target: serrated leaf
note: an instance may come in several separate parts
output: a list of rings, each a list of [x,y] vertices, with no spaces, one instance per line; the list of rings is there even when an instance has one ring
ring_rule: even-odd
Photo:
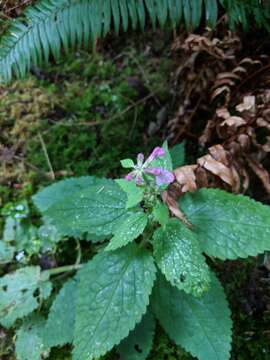
[[[151,351],[153,340],[155,328],[155,321],[152,313],[148,310],[146,314],[143,317],[140,323],[136,326],[134,330],[129,333],[128,337],[123,340],[122,341],[117,348],[118,351],[122,359],[127,360],[145,360]]]
[[[200,360],[229,360],[231,347],[232,323],[230,316],[230,312],[223,289],[216,277],[212,273],[211,278],[211,285],[210,289],[203,297],[199,299],[185,293],[170,285],[163,276],[158,277],[153,293],[152,303],[154,311],[162,326],[174,342],[184,348]]]
[[[75,322],[75,302],[76,282],[73,278],[65,283],[57,295],[50,309],[49,313],[48,318],[44,327],[44,332],[43,336],[44,342],[48,347],[58,346],[62,346],[68,343],[72,343],[73,339],[74,330]]]
[[[74,350],[73,352],[74,360],[90,360],[104,354],[126,337],[130,331],[134,329],[136,324],[140,321],[147,308],[149,298],[155,278],[155,268],[152,256],[145,250],[139,247],[135,244],[130,244],[125,247],[112,252],[103,252],[97,255],[85,266],[79,272],[79,282],[76,297],[75,333],[74,340]]]
[[[15,345],[16,351],[16,360],[39,360],[43,359],[49,355],[49,349],[46,345],[45,347],[42,336],[45,323],[45,320],[42,316],[34,315],[24,321],[23,325],[20,327],[16,333],[16,341]]]
[[[193,227],[192,229],[197,236],[202,249],[206,254],[222,259],[235,259],[239,257],[244,258],[262,253],[266,250],[270,250],[270,207],[262,204],[242,195],[235,195],[216,189],[202,189],[193,194],[186,194],[182,199],[180,203],[180,207]]]
[[[159,202],[154,206],[153,211],[153,215],[155,220],[163,227],[165,227],[169,220],[169,212],[168,207],[163,203]]]
[[[88,188],[97,183],[100,179],[94,177],[88,176],[84,176],[86,177],[71,178],[63,180],[46,187],[40,191],[32,197],[34,203],[41,213],[42,213],[49,209],[53,205],[63,200],[70,195],[81,191]]]
[[[166,278],[171,284],[179,289],[192,294],[195,296],[200,296],[209,289],[210,276],[209,269],[201,252],[195,234],[177,219],[170,219],[165,229],[161,228],[155,231],[153,244],[154,248],[154,256],[159,267]]]
[[[38,297],[33,294],[38,289],[39,289],[42,283],[48,281],[48,278],[45,273],[40,273],[40,267],[36,266],[28,266],[30,267],[25,267],[18,270],[13,273],[5,275],[4,277],[0,278],[0,322],[4,327],[9,327],[19,318],[26,316],[39,306]]]
[[[165,150],[165,155],[162,157],[157,158],[150,163],[152,164],[148,167],[150,168],[154,168],[156,167],[165,169],[169,171],[171,171],[173,170],[172,161],[169,149],[168,148],[168,144],[166,140],[161,147]]]
[[[176,168],[184,165],[185,163],[185,143],[183,142],[181,143],[176,145],[169,149],[170,153],[171,156],[173,169],[177,169]]]
[[[114,228],[124,219],[127,214],[126,206],[126,195],[117,184],[113,180],[101,179],[95,179],[95,184],[71,194],[64,196],[61,201],[53,203],[50,207],[43,211],[43,213],[48,222],[54,225],[62,235],[75,236],[79,234],[87,233],[94,234],[98,236],[104,236],[112,234]]]
[[[116,182],[126,194],[127,196],[126,208],[128,209],[133,207],[140,203],[143,199],[144,191],[144,189],[137,186],[135,182],[136,181],[128,181],[124,179],[117,179]]]
[[[15,250],[16,249],[12,246],[1,240],[0,241],[0,265],[3,264],[5,264],[11,261],[13,257]]]
[[[123,168],[134,168],[135,165],[133,160],[131,159],[124,159],[120,161]]]
[[[148,220],[147,215],[143,211],[138,209],[137,211],[130,211],[124,222],[120,224],[114,232],[114,235],[109,244],[105,250],[110,251],[115,250],[126,245],[140,236],[143,232],[147,224]]]

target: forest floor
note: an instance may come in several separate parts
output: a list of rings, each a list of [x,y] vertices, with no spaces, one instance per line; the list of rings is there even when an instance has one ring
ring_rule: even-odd
[[[258,109],[246,108],[240,117],[251,119],[255,111],[262,112],[269,106],[270,67],[268,53],[270,42],[264,33],[242,35],[229,33],[225,26],[215,32],[199,31],[200,35],[189,36],[183,31],[180,36],[173,36],[170,32],[150,31],[142,35],[135,33],[117,38],[108,38],[103,42],[98,43],[94,52],[79,51],[59,63],[49,67],[33,69],[31,77],[0,87],[0,207],[23,200],[31,201],[31,197],[41,186],[68,176],[94,175],[115,177],[122,175],[119,159],[133,157],[139,152],[147,152],[167,138],[170,144],[185,142],[187,164],[196,162],[197,158],[206,154],[211,146],[221,143],[226,151],[230,151],[235,143],[230,127],[224,132],[214,127],[218,122],[217,109],[224,108],[233,116],[235,107],[243,103],[246,96],[254,96],[260,105]],[[266,256],[244,260],[216,262],[215,267],[223,284],[230,303],[234,323],[232,360],[270,360],[270,280]],[[245,135],[260,144],[260,157],[256,157],[257,148],[253,143],[244,151],[251,159],[247,168],[241,152],[236,155],[241,164],[238,168],[243,177],[240,190],[256,199],[269,204],[268,178],[269,162],[267,147],[267,128],[249,121],[248,126],[238,134],[241,138]],[[154,347],[149,360],[188,360],[192,358],[181,349],[173,345],[165,334],[159,328],[156,334]],[[0,331],[3,340],[0,346],[0,359],[12,359],[12,336]],[[53,350],[49,360],[69,359],[69,347]],[[70,253],[65,249],[66,259],[62,259],[63,253],[54,255],[57,264],[66,261]],[[116,354],[112,353],[103,358],[107,360],[118,359]],[[233,190],[222,183],[223,188]],[[228,74],[220,78],[219,73]]]

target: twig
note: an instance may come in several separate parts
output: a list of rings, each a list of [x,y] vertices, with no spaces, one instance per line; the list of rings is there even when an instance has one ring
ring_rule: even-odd
[[[150,99],[155,97],[155,95],[154,93],[150,93],[145,97],[141,99],[129,106],[119,114],[117,114],[112,117],[107,120],[110,121],[111,121],[122,116],[134,108]]]
[[[6,12],[7,14],[17,9],[18,8],[23,7],[23,6],[28,4],[33,0],[26,0],[24,1],[20,4],[18,4],[14,6],[13,7],[6,10]]]
[[[50,169],[50,173],[52,180],[55,180],[55,174],[49,157],[46,146],[41,134],[39,132],[38,135],[42,148],[43,151],[49,168]]]

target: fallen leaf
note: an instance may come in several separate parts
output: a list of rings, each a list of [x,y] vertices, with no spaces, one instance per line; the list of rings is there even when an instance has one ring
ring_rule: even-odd
[[[245,96],[243,100],[243,102],[236,106],[236,110],[240,112],[246,111],[250,111],[254,112],[255,110],[255,106],[256,100],[255,96],[251,95],[249,96]]]
[[[188,166],[183,166],[174,170],[175,177],[178,183],[179,184],[180,184],[182,188],[181,189],[183,193],[186,192],[193,192],[197,190],[196,179],[195,171],[197,167],[197,165],[186,165]]]

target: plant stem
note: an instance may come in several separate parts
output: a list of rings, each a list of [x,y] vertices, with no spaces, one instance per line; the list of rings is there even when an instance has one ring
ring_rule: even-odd
[[[54,268],[53,268],[49,270],[43,271],[50,275],[51,276],[59,274],[66,272],[68,272],[80,269],[81,267],[82,269],[83,264],[76,264],[72,265],[68,265],[60,267]]]
[[[81,257],[82,255],[80,241],[76,239],[76,244],[77,256],[75,264],[76,265],[80,264],[81,260]]]

